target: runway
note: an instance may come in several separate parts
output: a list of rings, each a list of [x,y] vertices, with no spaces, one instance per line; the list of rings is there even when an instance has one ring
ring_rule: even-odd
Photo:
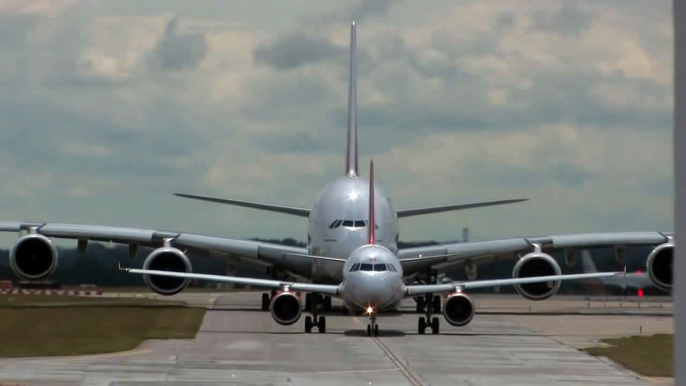
[[[194,340],[147,341],[137,349],[129,352],[79,357],[8,359],[0,360],[0,384],[13,383],[28,385],[212,385],[222,384],[253,385],[566,385],[647,385],[651,382],[603,360],[589,356],[573,348],[589,345],[605,335],[628,335],[636,324],[645,324],[644,333],[670,332],[672,318],[655,312],[645,305],[633,315],[583,315],[583,309],[591,305],[582,300],[551,300],[535,303],[513,296],[482,296],[475,299],[477,306],[483,304],[483,309],[468,327],[452,328],[441,317],[441,335],[418,335],[416,330],[418,314],[379,316],[380,334],[378,338],[366,337],[364,317],[343,316],[337,313],[327,315],[327,334],[304,334],[302,321],[287,327],[276,325],[268,312],[259,311],[259,293],[230,293],[226,294],[184,294],[199,304],[211,304],[200,331]],[[652,307],[665,312],[671,304]],[[410,299],[405,305],[408,311],[414,307]],[[526,314],[540,308],[542,315]],[[588,325],[599,326],[590,331]],[[532,303],[534,310],[527,311]]]

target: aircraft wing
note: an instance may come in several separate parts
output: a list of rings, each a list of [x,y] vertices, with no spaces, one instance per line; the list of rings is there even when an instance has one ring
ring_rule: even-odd
[[[406,209],[397,210],[397,217],[400,218],[445,212],[463,210],[475,208],[510,204],[528,201],[528,198],[523,198],[521,199],[512,199],[491,201],[470,203],[468,204],[458,204],[439,206],[418,208]]]
[[[304,208],[276,205],[231,199],[180,193],[174,193],[175,196],[211,202],[244,207],[293,215],[303,217],[309,217],[310,209]]]
[[[129,273],[143,275],[148,275],[174,277],[187,279],[249,285],[263,288],[278,289],[283,289],[288,288],[293,291],[313,292],[327,295],[336,296],[340,293],[340,289],[339,285],[330,285],[302,283],[263,279],[248,278],[231,276],[205,274],[189,273],[166,271],[123,268],[119,269]]]
[[[541,245],[543,251],[547,253],[556,250],[568,248],[589,248],[622,245],[655,245],[665,243],[672,237],[674,233],[656,232],[619,232],[617,233],[598,233],[527,237],[477,242],[436,245],[403,249],[398,251],[398,257],[403,268],[404,274],[408,276],[424,271],[429,268],[438,269],[444,269],[469,262],[473,262],[477,264],[485,263],[494,259],[516,259],[518,254],[533,251],[533,244]]]
[[[135,228],[77,224],[16,222],[0,222],[0,232],[18,232],[32,228],[36,228],[36,233],[49,237],[54,238],[133,244],[154,248],[161,247],[165,239],[173,239],[172,245],[180,249],[188,249],[201,252],[213,252],[219,254],[233,255],[257,264],[283,266],[283,261],[289,254],[289,261],[296,266],[300,263],[309,270],[312,258],[308,258],[308,249],[253,241],[233,239],[178,232]]]
[[[411,285],[405,287],[405,295],[409,297],[421,295],[429,293],[430,294],[452,292],[459,290],[464,290],[522,284],[537,283],[552,281],[577,280],[617,276],[623,274],[622,272],[607,272],[603,273],[578,274],[545,276],[521,278],[482,280],[449,283],[445,284]]]

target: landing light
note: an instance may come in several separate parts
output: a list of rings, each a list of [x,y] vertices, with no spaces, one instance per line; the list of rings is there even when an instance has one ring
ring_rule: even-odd
[[[370,305],[369,307],[367,307],[366,313],[371,315],[373,313],[373,309]]]
[[[359,194],[356,190],[350,191],[348,199],[352,201],[354,201],[358,198]]]

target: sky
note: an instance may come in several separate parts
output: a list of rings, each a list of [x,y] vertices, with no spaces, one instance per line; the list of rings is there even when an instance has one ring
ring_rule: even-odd
[[[377,182],[388,192],[398,209],[521,197],[532,199],[527,203],[402,219],[400,225],[401,240],[457,240],[468,226],[473,240],[548,234],[620,231],[673,230],[673,41],[671,1],[389,1],[332,1],[116,0],[0,0],[0,220],[97,224],[161,229],[239,238],[268,237],[306,239],[307,219],[178,198],[171,193],[184,192],[310,208],[319,190],[344,173],[350,21],[357,21],[359,129],[362,175],[367,175],[370,157],[375,161]]]

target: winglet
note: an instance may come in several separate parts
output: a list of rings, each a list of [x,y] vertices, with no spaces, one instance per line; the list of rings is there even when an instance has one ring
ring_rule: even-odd
[[[375,244],[375,229],[376,225],[375,220],[375,214],[374,183],[374,173],[373,160],[370,160],[370,166],[369,189],[369,213],[368,234],[369,244]]]
[[[356,70],[356,23],[353,21],[351,25],[350,56],[349,79],[348,121],[347,134],[346,160],[345,171],[346,176],[354,177],[358,177],[358,150],[357,127],[357,103]]]

